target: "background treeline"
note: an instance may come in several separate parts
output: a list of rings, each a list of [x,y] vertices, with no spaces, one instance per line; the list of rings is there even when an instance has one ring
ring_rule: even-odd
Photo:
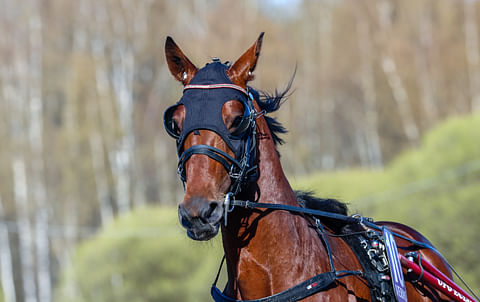
[[[480,143],[480,114],[448,121],[428,133],[418,150],[404,153],[382,171],[353,170],[323,173],[297,179],[293,185],[298,189],[316,189],[319,196],[340,198],[350,202],[350,211],[379,219],[399,221],[414,227],[428,237],[467,282],[476,290],[480,289],[480,267],[477,262],[480,249],[480,224],[478,224],[480,187]],[[188,239],[179,225],[175,208],[150,207],[138,209],[118,219],[106,228],[95,238],[84,243],[79,249],[72,268],[65,271],[56,297],[58,301],[86,302],[91,301],[210,301],[209,289],[215,277],[223,251],[219,238],[207,243],[193,241]],[[225,275],[218,285],[225,284]]]
[[[281,150],[284,166],[289,175],[296,177],[314,172],[355,167],[381,169],[403,150],[418,147],[424,133],[447,117],[474,112],[480,107],[479,1],[413,0],[330,1],[296,0],[280,6],[277,1],[190,0],[186,1],[149,0],[127,1],[123,0],[81,1],[47,0],[3,0],[0,12],[0,219],[0,281],[7,301],[51,301],[62,269],[71,267],[77,243],[88,238],[117,215],[148,204],[174,205],[182,198],[182,190],[175,173],[175,146],[162,129],[162,111],[181,96],[181,87],[169,74],[163,54],[164,37],[171,35],[199,68],[214,56],[233,61],[265,30],[266,35],[253,86],[268,91],[284,87],[297,66],[295,92],[277,115],[290,131]],[[442,147],[433,154],[444,152]]]

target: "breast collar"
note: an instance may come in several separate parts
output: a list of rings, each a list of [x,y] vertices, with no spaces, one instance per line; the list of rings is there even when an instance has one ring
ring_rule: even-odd
[[[256,120],[258,114],[253,105],[254,94],[258,97],[257,93],[249,87],[245,89],[233,83],[225,73],[229,66],[215,61],[199,70],[190,83],[184,87],[183,96],[176,104],[168,108],[164,114],[164,122],[167,132],[177,140],[177,152],[179,159],[177,171],[183,183],[186,182],[185,164],[192,155],[197,154],[206,155],[222,164],[227,171],[231,179],[230,193],[235,195],[241,190],[242,184],[256,178],[257,168],[255,164],[256,150]],[[184,151],[185,140],[189,134],[199,130],[208,130],[213,131],[221,137],[234,154],[234,157],[221,150],[209,145],[194,145]],[[235,131],[231,133],[224,123],[222,116],[222,106],[230,100],[238,100],[244,104],[244,113],[241,121]],[[173,131],[172,117],[174,110],[181,104],[185,107],[185,118],[181,133],[177,133]]]

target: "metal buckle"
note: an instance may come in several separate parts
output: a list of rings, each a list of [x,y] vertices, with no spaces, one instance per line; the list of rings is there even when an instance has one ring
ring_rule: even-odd
[[[228,192],[225,197],[224,204],[224,225],[227,226],[228,217],[228,213],[232,212],[234,210],[235,206],[232,206],[231,210],[230,208],[230,204],[232,196],[233,198],[233,194],[232,192]]]

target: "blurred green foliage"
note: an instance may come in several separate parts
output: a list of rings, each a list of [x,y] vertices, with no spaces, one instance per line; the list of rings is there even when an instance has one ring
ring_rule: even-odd
[[[358,170],[316,174],[305,178],[292,180],[296,189],[314,189],[319,196],[336,198],[349,201],[352,212],[361,212],[378,220],[393,220],[412,226],[427,236],[475,290],[480,288],[480,268],[478,262],[480,251],[480,202],[480,115],[452,119],[427,134],[421,146],[402,155],[383,171],[372,171]],[[55,301],[209,301],[209,287],[214,277],[222,252],[220,239],[205,243],[195,242],[187,238],[180,226],[174,208],[143,208],[120,218],[105,228],[94,238],[83,244],[77,251],[73,269],[66,271]]]
[[[216,239],[211,242],[195,242],[189,239],[179,225],[175,208],[150,207],[137,210],[116,220],[105,228],[95,237],[81,245],[75,257],[73,268],[65,273],[59,289],[56,294],[56,301],[113,301],[117,302],[154,301],[209,301],[209,290],[214,278],[223,253],[220,240]]]
[[[351,212],[359,212],[376,220],[391,220],[410,225],[422,233],[437,247],[474,289],[480,289],[480,267],[479,263],[480,245],[480,114],[454,118],[438,126],[426,134],[421,145],[416,149],[402,154],[382,171],[351,170],[317,174],[293,181],[293,186],[300,189],[314,189],[319,196],[337,198],[350,203]]]

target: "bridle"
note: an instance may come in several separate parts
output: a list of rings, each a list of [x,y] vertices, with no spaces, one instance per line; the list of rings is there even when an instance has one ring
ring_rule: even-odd
[[[255,180],[258,174],[255,162],[256,156],[256,119],[263,114],[257,112],[253,104],[254,97],[249,86],[245,89],[237,85],[228,83],[223,83],[219,84],[198,84],[186,85],[184,88],[184,93],[190,90],[199,90],[197,91],[220,89],[228,89],[240,92],[247,98],[240,100],[244,106],[244,113],[241,121],[234,131],[229,135],[222,133],[217,133],[227,142],[234,139],[241,141],[242,146],[239,148],[240,152],[233,157],[224,151],[209,145],[193,145],[184,151],[184,141],[179,133],[175,132],[172,115],[179,103],[167,109],[164,115],[164,125],[168,134],[176,139],[177,143],[177,154],[179,159],[177,169],[178,174],[185,187],[187,178],[185,168],[186,163],[193,155],[198,154],[205,155],[220,163],[226,170],[230,178],[231,182],[227,195],[234,196],[238,194],[245,183]],[[188,132],[196,131],[204,128],[200,125]]]

